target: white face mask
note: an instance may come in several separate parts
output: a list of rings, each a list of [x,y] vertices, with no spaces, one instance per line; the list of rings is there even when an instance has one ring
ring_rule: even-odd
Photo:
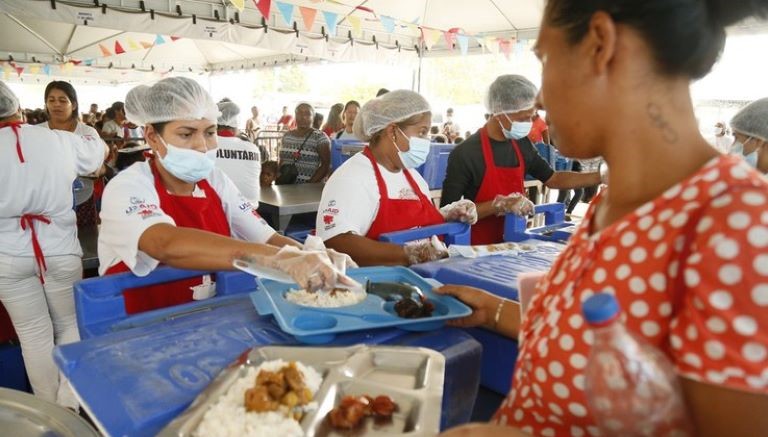
[[[405,152],[401,151],[395,141],[395,146],[398,151],[398,155],[405,168],[414,169],[424,164],[426,161],[430,151],[431,145],[430,140],[428,139],[417,137],[410,137],[407,135],[398,127],[402,135],[409,139],[409,150]]]
[[[216,149],[208,150],[207,152],[203,152],[174,146],[166,142],[162,137],[158,136],[165,146],[167,151],[165,157],[157,157],[165,169],[169,171],[172,175],[181,180],[188,183],[196,183],[205,178],[210,174],[215,165],[216,153]]]
[[[510,130],[505,129],[499,120],[499,124],[505,137],[506,138],[512,140],[518,140],[528,136],[531,130],[533,125],[532,121],[523,122],[519,122],[511,120],[507,114],[503,114],[511,124]]]
[[[746,144],[753,140],[755,138],[750,138],[744,143],[736,140],[731,148],[730,153],[734,155],[738,155],[742,156],[747,163],[754,168],[757,168],[758,158],[758,147],[752,152],[748,154],[744,154],[744,149]]]

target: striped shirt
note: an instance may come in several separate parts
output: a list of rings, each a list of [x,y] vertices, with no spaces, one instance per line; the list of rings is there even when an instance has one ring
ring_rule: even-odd
[[[313,130],[307,139],[305,135],[298,135],[295,130],[286,133],[282,140],[282,145],[279,154],[281,164],[286,164],[295,163],[298,171],[297,184],[306,183],[311,179],[321,164],[321,160],[317,150],[322,147],[330,149],[330,140],[325,134],[318,130]],[[299,156],[296,155],[301,150]]]

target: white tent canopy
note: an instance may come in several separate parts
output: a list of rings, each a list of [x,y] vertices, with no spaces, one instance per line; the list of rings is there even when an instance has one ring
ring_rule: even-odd
[[[406,65],[418,59],[418,53],[429,55],[450,52],[442,33],[448,31],[469,36],[469,51],[480,51],[485,38],[521,38],[535,34],[545,0],[480,0],[472,2],[461,0],[353,0],[334,1],[288,0],[282,3],[294,5],[290,26],[273,0],[269,19],[264,19],[252,1],[245,1],[245,9],[240,12],[227,0],[109,0],[98,2],[87,0],[4,0],[0,5],[0,60],[11,61],[14,68],[23,67],[27,74],[45,69],[43,73],[57,76],[87,76],[117,82],[143,80],[154,73],[203,72],[262,67],[301,60],[370,61]],[[307,30],[299,7],[318,9],[313,27]],[[336,35],[325,37],[329,28],[324,13],[336,14],[338,22]],[[391,17],[395,23],[393,32],[388,32],[380,17]],[[434,36],[429,52],[423,52],[424,39]]]

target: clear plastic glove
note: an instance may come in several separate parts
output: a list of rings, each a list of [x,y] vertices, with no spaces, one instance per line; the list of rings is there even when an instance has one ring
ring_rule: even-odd
[[[338,252],[332,249],[327,249],[322,239],[315,235],[309,235],[305,241],[303,248],[306,251],[325,251],[331,262],[341,273],[346,273],[347,268],[357,268],[358,266],[349,255]]]
[[[410,265],[433,261],[448,257],[448,250],[445,244],[435,236],[433,236],[428,240],[421,240],[414,242],[405,244],[404,249],[408,258]]]
[[[500,216],[511,213],[520,216],[526,216],[533,215],[534,211],[534,204],[528,199],[520,193],[512,193],[506,196],[502,195],[497,195],[492,202],[492,206],[497,211],[497,215]]]
[[[256,256],[252,257],[255,261],[264,266],[281,271],[291,276],[301,288],[311,292],[323,289],[328,290],[339,287],[346,288],[355,288],[361,285],[347,276],[344,272],[337,269],[327,253],[323,251],[305,251],[293,246],[283,246],[276,254],[269,256]]]
[[[440,213],[446,221],[467,223],[473,225],[478,221],[477,209],[475,203],[467,199],[462,199],[440,208]]]

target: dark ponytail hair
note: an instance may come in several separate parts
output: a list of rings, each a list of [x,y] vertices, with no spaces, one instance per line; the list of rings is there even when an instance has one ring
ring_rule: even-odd
[[[653,52],[662,73],[673,76],[685,75],[693,79],[701,78],[708,73],[722,52],[725,42],[725,28],[751,16],[768,16],[768,1],[764,0],[548,0],[544,18],[549,25],[564,28],[571,44],[579,43],[586,33],[593,14],[599,11],[609,13],[615,22],[627,25],[640,32]]]
[[[55,89],[62,91],[71,102],[73,107],[72,114],[70,118],[74,120],[79,118],[79,105],[76,92],[74,88],[70,83],[63,81],[51,81],[46,87],[44,92],[45,106],[45,112],[49,115],[47,111],[47,100],[51,91]]]

